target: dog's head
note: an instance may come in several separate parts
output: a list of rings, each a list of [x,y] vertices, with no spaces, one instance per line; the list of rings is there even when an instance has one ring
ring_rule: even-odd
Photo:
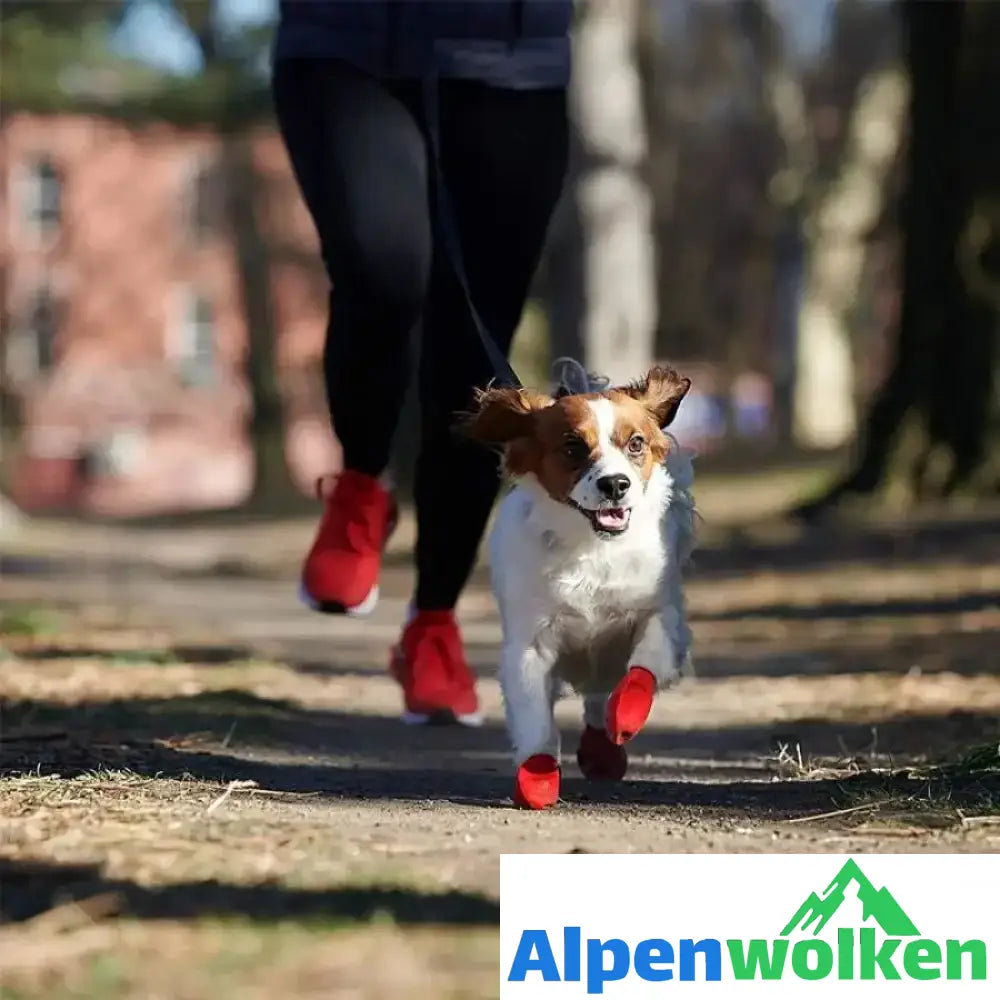
[[[600,536],[617,536],[628,530],[633,508],[640,504],[653,475],[665,459],[669,445],[664,429],[671,423],[691,381],[667,367],[655,367],[643,379],[631,385],[601,392],[565,395],[555,398],[528,390],[493,388],[478,393],[476,408],[464,424],[467,435],[483,444],[504,447],[506,471],[516,479],[533,478],[549,497],[580,512]]]

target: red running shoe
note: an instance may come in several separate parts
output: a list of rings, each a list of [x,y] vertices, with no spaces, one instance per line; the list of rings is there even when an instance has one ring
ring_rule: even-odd
[[[460,632],[453,611],[421,611],[405,627],[399,642],[391,651],[390,672],[403,688],[405,708],[402,721],[410,725],[459,723],[468,726],[478,726],[481,722],[474,678],[466,660]]]
[[[397,506],[391,494],[375,477],[345,469],[337,478],[328,495],[324,496],[325,508],[314,543],[304,563],[300,592],[303,601],[315,610],[336,614],[363,615],[373,611],[378,599],[378,581],[383,549],[396,524]],[[322,497],[324,481],[320,480],[318,490]]]

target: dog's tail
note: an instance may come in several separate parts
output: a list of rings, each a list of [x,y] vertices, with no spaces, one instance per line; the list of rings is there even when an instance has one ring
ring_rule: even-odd
[[[697,510],[693,494],[695,452],[691,449],[683,448],[675,437],[668,434],[670,445],[665,465],[673,486],[673,494],[670,510],[670,520],[674,531],[675,549],[678,554],[681,566],[688,562],[696,544]]]
[[[694,469],[693,462],[695,451],[681,447],[676,438],[668,434],[670,446],[665,465],[672,482],[673,493],[668,512],[668,534],[671,552],[675,555],[676,565],[670,577],[670,590],[671,598],[680,615],[678,654],[680,658],[679,673],[681,677],[694,677],[695,673],[691,652],[692,636],[686,620],[685,599],[681,581],[683,569],[690,561],[696,544],[698,514],[693,494]]]

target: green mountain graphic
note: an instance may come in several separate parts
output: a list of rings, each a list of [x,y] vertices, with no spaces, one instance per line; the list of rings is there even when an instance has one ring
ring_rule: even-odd
[[[886,935],[897,937],[919,935],[919,931],[886,888],[876,889],[853,860],[847,861],[821,896],[814,892],[809,895],[780,934],[787,937],[795,929],[805,931],[811,927],[814,936],[820,932],[845,900],[845,890],[853,881],[857,886],[857,895],[863,906],[863,920],[874,919]]]

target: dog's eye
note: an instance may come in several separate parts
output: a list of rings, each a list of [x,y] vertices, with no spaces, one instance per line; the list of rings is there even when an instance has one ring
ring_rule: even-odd
[[[589,455],[589,449],[585,442],[579,438],[569,438],[564,441],[563,448],[563,452],[566,457],[573,461],[582,461]]]
[[[638,455],[642,453],[645,447],[645,441],[641,435],[635,435],[627,442],[627,450],[630,455]]]

